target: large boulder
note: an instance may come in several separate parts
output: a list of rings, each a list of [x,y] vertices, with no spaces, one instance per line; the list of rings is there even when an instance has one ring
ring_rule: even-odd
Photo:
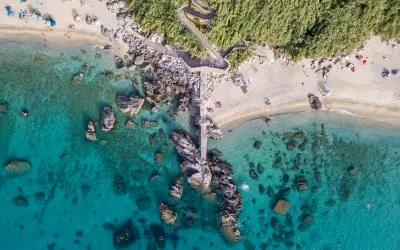
[[[114,130],[116,125],[116,120],[114,111],[109,107],[104,107],[103,112],[102,110],[101,126],[103,131],[108,132]]]
[[[287,214],[288,211],[290,207],[290,203],[282,199],[278,200],[273,209],[273,213],[274,212],[278,214],[284,215]]]
[[[133,116],[137,115],[140,111],[144,103],[144,99],[139,97],[130,96],[118,95],[117,98],[117,104],[119,109],[126,115]]]
[[[90,141],[97,141],[97,137],[94,125],[95,124],[91,121],[89,121],[87,129],[85,133],[86,139]]]
[[[144,55],[138,55],[135,57],[134,64],[138,66],[139,66],[143,64],[145,60],[145,59]]]
[[[312,109],[319,109],[323,106],[322,105],[320,101],[319,98],[314,95],[309,95],[309,102]]]
[[[114,231],[113,238],[113,242],[114,248],[118,249],[127,248],[133,243],[138,240],[139,236],[139,230],[135,226],[132,221],[132,220],[129,219],[124,225],[118,228]]]
[[[197,149],[189,134],[183,131],[173,131],[171,134],[171,142],[172,144],[180,155],[185,159],[190,161],[191,162],[197,162],[200,158],[200,153]]]
[[[159,211],[161,216],[161,218],[165,224],[172,225],[174,225],[177,218],[177,213],[169,206],[163,203],[161,203],[159,207]]]
[[[29,163],[24,161],[12,161],[4,167],[4,170],[9,174],[18,176],[26,174],[30,169],[31,167]]]

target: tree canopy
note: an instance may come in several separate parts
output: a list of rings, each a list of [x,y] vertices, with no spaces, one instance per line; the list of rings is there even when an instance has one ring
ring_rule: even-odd
[[[283,50],[292,55],[295,59],[330,56],[334,54],[348,51],[354,48],[369,36],[374,34],[380,36],[384,39],[400,39],[400,0],[394,0],[290,0],[209,0],[210,6],[215,9],[217,14],[207,28],[206,34],[219,48],[226,49],[239,42],[249,41],[253,44],[260,44],[267,43],[272,46]],[[188,1],[182,0],[131,0],[131,6],[139,23],[144,29],[155,30],[164,35],[171,41],[180,41],[182,46],[188,49],[195,55],[204,55],[204,51],[193,35],[180,24],[176,12],[179,7],[188,6]],[[242,58],[241,56],[235,55],[230,58]]]

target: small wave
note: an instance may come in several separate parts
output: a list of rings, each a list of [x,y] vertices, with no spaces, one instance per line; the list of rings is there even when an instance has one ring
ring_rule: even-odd
[[[357,114],[344,109],[326,109],[326,111],[329,111],[338,113],[348,115],[359,117],[365,117]]]

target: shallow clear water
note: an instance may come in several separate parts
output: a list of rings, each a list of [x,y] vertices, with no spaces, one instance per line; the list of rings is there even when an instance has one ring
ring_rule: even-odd
[[[235,174],[235,181],[239,185],[245,182],[251,186],[252,192],[241,191],[244,208],[240,216],[243,241],[234,246],[227,246],[219,234],[217,227],[219,205],[208,202],[185,184],[183,198],[178,202],[169,197],[169,186],[180,176],[179,158],[170,143],[158,137],[160,127],[168,134],[173,129],[189,126],[186,118],[175,121],[165,110],[155,115],[146,110],[133,119],[139,125],[142,119],[157,120],[161,125],[154,129],[127,129],[124,125],[127,118],[116,109],[115,94],[133,92],[132,79],[140,76],[133,72],[128,79],[118,81],[98,78],[99,73],[110,71],[120,74],[115,68],[113,57],[94,47],[68,48],[2,41],[0,48],[0,55],[7,60],[0,60],[0,103],[6,101],[9,105],[9,112],[0,119],[0,163],[2,167],[11,160],[18,159],[30,161],[32,168],[26,176],[11,178],[2,170],[0,177],[0,225],[2,229],[0,236],[0,249],[50,249],[51,244],[55,243],[54,249],[113,249],[113,230],[105,230],[104,223],[108,222],[118,226],[131,219],[139,229],[140,239],[128,249],[153,249],[159,231],[165,230],[165,249],[239,249],[286,248],[293,242],[293,248],[314,249],[400,249],[400,195],[399,173],[396,168],[400,165],[399,147],[400,143],[396,128],[368,122],[359,118],[314,112],[276,116],[269,127],[259,120],[236,126],[221,140],[211,142],[210,149],[216,147],[223,153],[222,158],[232,164]],[[283,186],[282,177],[284,172],[290,176],[290,181],[285,186],[291,188],[294,177],[301,174],[306,178],[310,189],[301,193],[294,189],[284,198],[291,203],[292,226],[285,222],[285,217],[273,214],[271,208],[279,195],[278,191]],[[113,107],[117,114],[118,128],[114,133],[103,133],[97,128],[102,144],[85,141],[84,133],[88,120],[100,120],[101,108],[107,105]],[[157,208],[161,201],[171,204],[179,213],[180,227],[162,225]],[[283,132],[303,131],[308,140],[304,150],[287,151]],[[299,232],[301,208],[304,204],[310,205],[307,214],[313,214],[315,221],[305,232]],[[84,83],[71,86],[71,78],[85,65],[97,67],[85,76]],[[117,173],[124,178],[128,194],[118,195],[114,192],[113,181]],[[265,169],[256,182],[248,176],[250,161],[256,166],[260,162]],[[19,195],[25,196],[30,204],[26,207],[15,206],[11,200]],[[164,162],[160,167],[154,163],[155,152],[164,153]],[[197,211],[197,218],[192,221],[184,216],[184,211]],[[276,217],[282,226],[274,230],[270,224],[271,217]],[[314,177],[314,169],[321,171],[322,183],[317,184]],[[295,232],[289,239],[281,239],[282,230]],[[158,142],[156,147],[151,146],[149,136],[157,134]],[[277,156],[281,156],[282,168],[272,168]],[[268,185],[278,194],[271,198],[266,194]],[[321,135],[320,122],[326,122],[326,136]],[[253,144],[256,139],[262,142],[261,150],[255,150]],[[346,172],[352,165],[358,170],[354,176]],[[298,152],[302,157],[295,162],[299,170],[291,170]],[[330,207],[324,203],[333,198],[338,205]],[[353,193],[347,201],[341,198],[346,191]],[[22,110],[28,110],[29,118],[25,119],[20,116]],[[318,152],[312,151],[314,141],[318,142]],[[259,183],[265,187],[264,194],[259,193]],[[305,139],[294,139],[296,147]],[[42,192],[46,195],[43,200],[37,194]],[[94,58],[96,53],[101,54],[101,59]],[[310,190],[317,185],[317,190]]]

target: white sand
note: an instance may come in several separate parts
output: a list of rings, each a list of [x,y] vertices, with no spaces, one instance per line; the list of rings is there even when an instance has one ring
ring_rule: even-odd
[[[352,72],[349,68],[340,69],[345,66],[343,64],[337,65],[329,72],[327,82],[323,84],[322,72],[315,73],[309,66],[309,61],[304,61],[298,64],[291,64],[287,65],[280,62],[271,62],[261,65],[256,62],[250,62],[241,66],[240,71],[246,80],[251,79],[252,83],[248,85],[248,93],[244,94],[240,88],[230,83],[221,83],[214,93],[212,101],[221,101],[223,106],[208,115],[220,126],[227,125],[239,119],[243,121],[257,117],[267,116],[273,114],[309,110],[307,94],[312,93],[320,97],[324,104],[325,108],[333,110],[343,109],[369,118],[392,123],[400,123],[400,75],[393,76],[389,79],[382,79],[381,73],[384,68],[391,70],[395,68],[400,68],[400,45],[392,46],[393,42],[388,45],[376,37],[374,37],[368,41],[364,51],[360,52],[364,57],[368,57],[366,66],[356,59],[353,53],[349,57],[349,61],[355,64],[356,72]],[[333,92],[330,97],[323,97],[320,91],[322,84]],[[264,97],[269,97],[273,104],[268,106],[264,104]]]
[[[101,27],[94,24],[88,25],[85,21],[86,14],[90,16],[97,16],[101,24],[110,29],[117,28],[117,16],[107,9],[105,1],[91,0],[87,0],[85,5],[81,6],[81,0],[67,0],[64,2],[60,0],[43,0],[43,5],[40,5],[40,0],[29,0],[25,3],[20,3],[16,0],[0,0],[0,5],[2,8],[0,11],[0,37],[15,39],[23,39],[35,36],[35,38],[39,36],[43,37],[43,40],[57,43],[80,44],[112,45],[114,54],[122,55],[127,51],[127,47],[121,43],[113,41],[101,35]],[[57,24],[51,33],[44,21],[32,20],[30,10],[35,9],[45,17],[49,15],[55,20]],[[18,13],[21,9],[29,11],[26,19],[22,20],[18,19]],[[7,16],[6,5],[10,5],[15,13],[14,17]],[[73,13],[78,13],[83,19],[79,22],[73,21]],[[75,24],[75,29],[67,28],[71,24]]]

